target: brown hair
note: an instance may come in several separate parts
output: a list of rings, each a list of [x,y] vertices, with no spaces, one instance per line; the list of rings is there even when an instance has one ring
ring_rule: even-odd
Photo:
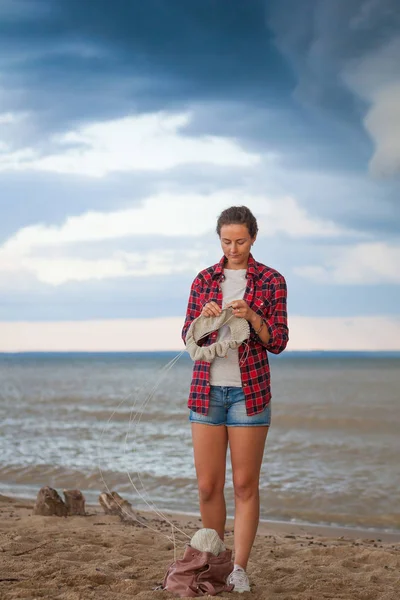
[[[223,211],[218,218],[217,222],[216,231],[219,237],[222,226],[236,224],[246,225],[251,238],[255,237],[258,231],[257,220],[249,209],[244,206],[233,206]]]

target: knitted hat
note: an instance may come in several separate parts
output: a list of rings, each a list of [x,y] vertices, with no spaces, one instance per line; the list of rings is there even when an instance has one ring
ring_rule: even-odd
[[[246,319],[235,317],[231,308],[221,310],[223,311],[217,317],[206,317],[201,315],[192,322],[187,333],[186,340],[186,348],[193,361],[198,361],[211,362],[216,356],[221,357],[226,357],[229,348],[238,348],[250,335],[250,327]],[[221,328],[226,323],[230,329],[231,335],[231,339],[216,342],[208,346],[198,346],[197,342],[210,333]]]

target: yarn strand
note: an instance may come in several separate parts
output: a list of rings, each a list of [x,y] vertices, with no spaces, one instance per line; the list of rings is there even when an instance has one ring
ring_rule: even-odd
[[[146,407],[154,397],[164,377],[176,364],[187,349],[186,347],[170,361],[160,369],[155,382],[136,412],[135,409],[138,403],[137,399],[140,393],[145,389],[147,382],[139,388],[136,392],[132,392],[122,399],[110,416],[100,435],[100,448],[103,447],[102,441],[106,428],[111,422],[118,409],[127,401],[134,397],[133,403],[131,407],[128,428],[125,438],[124,447],[124,456],[127,456],[129,438],[132,433],[132,441],[135,441],[136,431],[140,423]],[[171,526],[171,536],[161,532],[128,513],[120,503],[114,498],[115,501],[121,512],[132,518],[145,527],[156,533],[160,534],[173,544],[175,561],[176,557],[177,542],[175,532],[181,533],[187,540],[191,537],[170,521],[167,517],[156,505],[153,501],[145,497],[148,493],[145,488],[143,481],[139,472],[135,473],[141,487],[141,491],[137,486],[133,480],[130,471],[126,471],[130,484],[135,492],[152,512],[161,519]],[[100,461],[98,467],[101,479],[108,493],[112,493],[105,479]],[[249,347],[248,342],[245,342],[246,350],[241,360],[241,365],[247,358]],[[198,341],[206,337],[215,330],[215,327],[210,330],[203,333],[198,339]],[[228,324],[231,319],[236,319],[235,315],[231,314],[226,320],[224,324]],[[221,310],[224,311],[228,310],[228,307]]]

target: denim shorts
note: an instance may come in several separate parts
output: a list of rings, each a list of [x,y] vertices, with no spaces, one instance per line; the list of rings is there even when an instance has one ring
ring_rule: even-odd
[[[210,393],[210,400],[208,414],[206,415],[190,410],[189,420],[193,423],[198,423],[212,425],[241,426],[269,426],[271,422],[271,403],[261,412],[255,415],[248,416],[246,412],[245,399],[242,387],[211,386]]]

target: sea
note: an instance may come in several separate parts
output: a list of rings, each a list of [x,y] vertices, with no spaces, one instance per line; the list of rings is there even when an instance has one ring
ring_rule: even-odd
[[[97,503],[100,492],[115,490],[139,509],[198,514],[198,498],[188,417],[187,400],[192,364],[188,354],[164,353],[43,353],[0,354],[0,494],[34,499],[40,487],[47,485],[56,489],[81,489],[88,503]],[[272,424],[268,435],[260,481],[261,519],[266,520],[333,525],[385,531],[400,531],[400,353],[365,353],[287,352],[270,358],[272,378]],[[228,452],[226,493],[228,515],[233,515],[234,501]]]

